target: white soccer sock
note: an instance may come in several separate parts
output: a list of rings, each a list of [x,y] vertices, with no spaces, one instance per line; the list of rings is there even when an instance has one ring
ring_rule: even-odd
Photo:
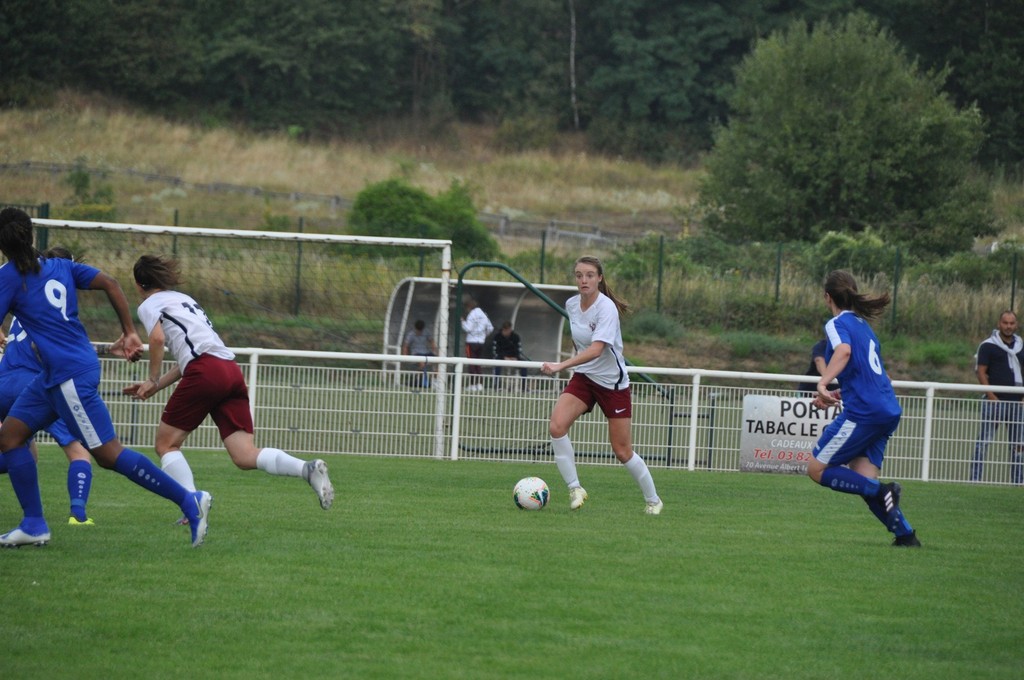
[[[259,453],[256,462],[257,468],[271,475],[301,477],[305,462],[279,449],[273,448],[262,448]]]
[[[192,492],[196,491],[193,475],[189,465],[181,452],[176,450],[167,453],[160,457],[161,469],[188,491]]]
[[[647,502],[654,503],[660,500],[657,493],[653,479],[644,460],[634,451],[632,457],[624,464],[626,468],[634,478],[640,487]]]
[[[557,468],[567,485],[569,489],[580,487],[574,460],[574,449],[567,434],[559,438],[550,438],[554,452],[554,458]]]

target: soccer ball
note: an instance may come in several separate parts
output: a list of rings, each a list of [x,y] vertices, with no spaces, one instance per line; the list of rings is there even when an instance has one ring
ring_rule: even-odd
[[[513,500],[518,508],[526,510],[539,510],[545,507],[549,498],[549,490],[547,485],[543,480],[538,477],[527,477],[520,480],[516,484],[513,491]]]

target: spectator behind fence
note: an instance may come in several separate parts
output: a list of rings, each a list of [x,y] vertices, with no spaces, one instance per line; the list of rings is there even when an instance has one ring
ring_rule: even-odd
[[[1022,426],[1022,394],[989,391],[984,394],[981,409],[981,424],[971,469],[970,480],[975,481],[982,480],[983,466],[989,445],[1000,423],[1006,423],[1011,465],[1011,483],[1022,484],[1022,458],[1024,426]],[[1018,323],[1016,314],[1010,310],[1005,310],[1000,315],[997,328],[978,347],[976,358],[976,373],[980,384],[995,386],[1022,386],[1021,362],[1024,357],[1024,342],[1017,333]]]
[[[462,320],[462,328],[466,335],[465,339],[466,345],[466,357],[477,359],[482,358],[482,351],[488,337],[494,330],[492,323],[487,315],[473,298],[467,298],[466,305],[468,311]],[[478,376],[482,374],[481,366],[470,364],[469,369],[469,374]],[[480,383],[474,383],[467,386],[467,391],[480,391],[484,386]]]
[[[494,359],[516,361],[524,359],[520,335],[513,330],[512,321],[505,321],[498,333],[494,334],[492,341],[492,353]],[[527,369],[522,366],[519,370],[520,378],[520,391],[527,392]],[[494,366],[494,373],[496,378],[502,375],[504,369],[500,366]]]
[[[826,340],[823,338],[814,344],[811,350],[811,360],[803,375],[812,376],[818,378],[823,374],[827,364],[825,359],[826,349]],[[801,382],[796,385],[798,391],[809,393],[809,397],[817,394],[816,382]],[[830,391],[838,388],[838,383],[832,382],[829,386]]]
[[[407,333],[404,341],[402,350],[403,354],[426,357],[437,356],[437,347],[432,335],[426,331],[425,322],[421,319],[414,321],[414,328]],[[416,364],[417,375],[413,377],[413,386],[425,388],[429,387],[429,380],[426,361]]]

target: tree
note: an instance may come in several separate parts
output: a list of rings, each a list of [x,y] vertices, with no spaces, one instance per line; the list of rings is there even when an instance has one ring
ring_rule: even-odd
[[[451,62],[448,84],[451,89],[453,105],[464,119],[497,119],[530,115],[559,115],[567,121],[571,120],[571,112],[566,104],[569,100],[568,60],[565,53],[569,40],[569,12],[564,0],[496,0],[484,2],[453,2],[452,19],[460,28],[448,36],[453,42],[446,46]]]
[[[78,87],[89,87],[148,106],[161,107],[175,106],[187,101],[194,92],[202,77],[199,60],[200,43],[195,34],[189,0],[166,0],[157,4],[141,0],[128,0],[118,3],[99,3],[89,0],[66,1],[68,39],[64,49],[69,82]]]
[[[586,113],[589,138],[596,147],[607,152],[642,155],[653,160],[687,159],[710,146],[712,126],[727,115],[726,99],[735,66],[748,54],[753,40],[785,26],[798,17],[814,21],[848,11],[854,0],[738,0],[728,3],[668,3],[657,0],[617,0],[590,3],[579,9],[580,38],[579,61],[581,109]]]
[[[872,0],[864,3],[925,66],[935,68],[950,67],[951,73],[945,88],[958,105],[965,106],[976,102],[985,119],[987,137],[979,155],[986,165],[1010,165],[1024,161],[1024,80],[1019,76],[1024,70],[1024,13],[1020,3],[1004,2],[967,3],[944,0]]]
[[[0,7],[0,106],[21,105],[37,101],[50,90],[56,86],[64,75],[64,63],[61,55],[73,33],[66,30],[67,14],[65,4],[56,0],[5,0]]]
[[[296,126],[329,133],[343,130],[365,117],[395,114],[401,111],[402,100],[397,73],[406,47],[395,23],[395,2],[370,3],[338,3],[331,0],[306,0],[297,3],[280,0],[242,0],[230,3],[199,3],[195,20],[203,34],[202,64],[204,76],[199,99],[261,128]]]
[[[922,72],[907,58],[894,38],[864,13],[855,13],[835,24],[826,21],[811,29],[802,21],[759,42],[738,68],[728,124],[717,132],[701,193],[707,225],[728,240],[817,240],[829,231],[856,233],[872,228],[890,243],[910,246],[920,256],[943,255],[970,247],[974,237],[996,233],[989,194],[973,163],[983,138],[981,116],[975,108],[957,109],[942,92],[945,72]]]

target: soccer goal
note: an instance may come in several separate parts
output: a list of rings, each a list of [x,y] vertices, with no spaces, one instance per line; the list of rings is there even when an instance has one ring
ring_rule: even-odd
[[[399,282],[413,276],[431,276],[444,282],[438,293],[446,296],[452,267],[451,244],[449,240],[396,238],[69,221],[37,218],[37,246],[41,251],[58,245],[69,249],[79,261],[87,262],[118,278],[131,302],[136,302],[131,267],[142,253],[173,257],[179,261],[184,281],[180,288],[202,304],[228,346],[338,352],[380,352],[391,292]],[[81,295],[79,313],[94,340],[115,339],[121,332],[104,296]],[[439,338],[448,337],[447,300],[439,304]]]

